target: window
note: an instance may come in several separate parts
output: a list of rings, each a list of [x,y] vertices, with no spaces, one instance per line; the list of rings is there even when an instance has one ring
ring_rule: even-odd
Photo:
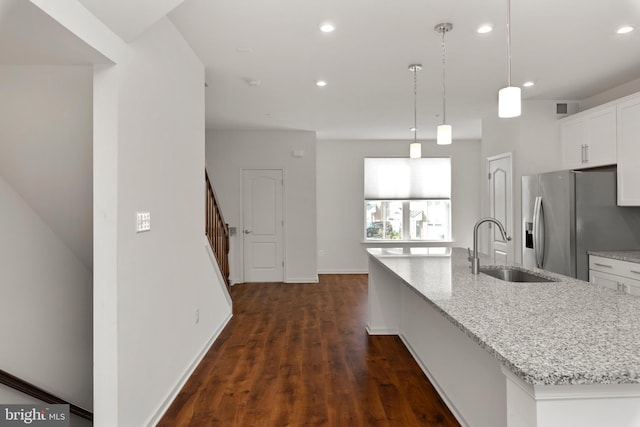
[[[450,241],[450,231],[451,205],[450,201],[451,185],[451,162],[449,157],[429,157],[417,159],[397,158],[365,158],[365,188],[364,193],[365,203],[365,239],[370,241],[381,240],[428,241]]]

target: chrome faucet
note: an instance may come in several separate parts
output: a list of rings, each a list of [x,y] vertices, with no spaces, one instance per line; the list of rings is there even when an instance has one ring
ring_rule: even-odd
[[[478,253],[478,229],[481,224],[485,222],[491,222],[495,223],[501,233],[503,238],[507,241],[511,241],[511,237],[507,235],[506,231],[504,227],[501,222],[494,218],[487,217],[481,219],[475,224],[473,232],[473,256],[469,250],[469,257],[468,259],[471,263],[471,270],[472,274],[479,274],[480,267],[480,263]]]

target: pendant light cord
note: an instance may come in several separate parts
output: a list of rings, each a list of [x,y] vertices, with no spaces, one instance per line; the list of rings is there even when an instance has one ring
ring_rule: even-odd
[[[414,142],[417,142],[417,134],[418,130],[417,125],[417,70],[418,72],[417,66],[414,66],[414,70],[413,68],[414,74]]]
[[[441,27],[442,37],[442,82],[443,104],[443,119],[442,123],[446,125],[446,84],[445,80],[446,76],[446,62],[445,57],[446,57],[445,34],[448,31],[444,25]]]
[[[511,4],[510,0],[507,0],[507,20],[506,24],[507,38],[507,56],[508,62],[507,66],[508,70],[508,86],[511,87],[511,27],[510,23],[511,9]]]

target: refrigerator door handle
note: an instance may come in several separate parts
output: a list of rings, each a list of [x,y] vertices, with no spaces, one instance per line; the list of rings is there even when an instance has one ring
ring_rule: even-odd
[[[533,222],[533,233],[534,251],[536,262],[536,268],[543,268],[544,258],[544,216],[541,196],[537,196],[534,203]]]

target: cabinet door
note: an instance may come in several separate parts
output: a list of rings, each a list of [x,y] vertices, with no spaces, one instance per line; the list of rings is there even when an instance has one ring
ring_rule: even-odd
[[[617,160],[616,153],[616,135],[617,131],[616,114],[616,105],[607,105],[582,112],[561,121],[561,140],[563,156],[563,168],[568,169],[580,169],[615,164]]]
[[[589,167],[608,165],[616,163],[616,107],[613,105],[589,114],[586,118],[586,145],[584,154],[585,164]]]
[[[625,289],[624,289],[626,293],[637,296],[640,296],[640,281],[638,280],[631,279],[625,278],[623,282]]]
[[[563,155],[562,162],[564,169],[579,169],[584,167],[584,154],[583,147],[585,144],[585,122],[583,117],[570,117],[562,120],[560,127],[561,133],[562,155]]]
[[[590,254],[589,257],[589,270],[599,271],[615,275],[629,278],[633,280],[640,280],[640,263],[604,257]]]
[[[628,263],[624,261],[589,254],[589,270],[598,271],[620,276],[625,274],[624,273],[627,269],[626,267]]]
[[[640,97],[639,95],[618,104],[617,111],[617,152],[618,156],[617,185],[617,197],[618,205],[623,206],[640,206]]]
[[[599,272],[599,271],[590,270],[589,275],[589,281],[594,284],[615,290],[619,290],[619,277],[608,273]]]

